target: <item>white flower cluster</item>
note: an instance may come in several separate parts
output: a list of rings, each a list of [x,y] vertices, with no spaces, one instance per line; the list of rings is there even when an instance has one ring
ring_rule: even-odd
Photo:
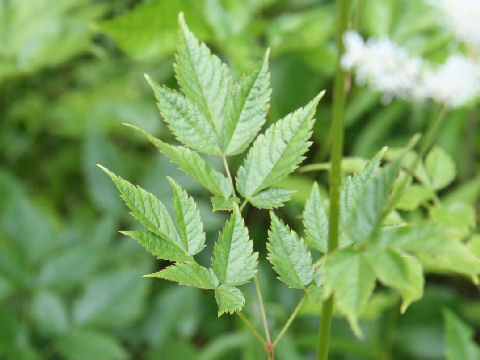
[[[430,4],[440,10],[444,17],[446,26],[452,30],[458,40],[462,41],[476,49],[480,49],[480,0],[429,0]]]
[[[460,107],[473,101],[480,93],[480,66],[473,60],[460,55],[452,55],[444,63],[434,67],[420,57],[410,55],[407,50],[387,39],[369,39],[366,43],[359,34],[353,31],[349,31],[344,34],[345,53],[341,60],[342,67],[348,70],[354,69],[356,73],[356,80],[359,85],[369,84],[374,90],[382,92],[387,100],[395,97],[415,101],[424,101],[428,99],[444,104],[451,108]]]

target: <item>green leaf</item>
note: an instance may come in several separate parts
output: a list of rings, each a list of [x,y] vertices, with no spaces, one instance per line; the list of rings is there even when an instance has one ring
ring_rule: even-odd
[[[237,204],[238,206],[239,200],[240,199],[236,198],[232,198],[226,199],[222,197],[216,196],[215,196],[211,198],[212,207],[214,212],[217,211],[221,210],[226,211],[232,211]]]
[[[334,294],[335,298],[335,303],[340,311],[346,316],[354,332],[361,337],[361,331],[359,327],[358,320],[360,314],[367,303],[372,293],[375,286],[375,274],[368,262],[361,253],[358,253],[351,249],[347,248],[338,251],[328,256],[324,265],[324,299],[327,299],[330,295]]]
[[[187,261],[189,262],[179,263],[169,266],[161,271],[143,276],[146,277],[155,277],[177,282],[181,285],[191,286],[203,289],[215,289],[219,284],[219,282],[213,271],[204,267],[193,261]]]
[[[354,206],[351,216],[346,225],[346,232],[353,241],[357,243],[363,243],[369,241],[377,235],[381,225],[385,208],[389,201],[389,197],[399,168],[398,163],[393,163],[388,165],[380,171],[365,185]]]
[[[175,245],[184,251],[188,256],[188,251],[173,223],[167,210],[161,201],[153,195],[140,187],[136,186],[116,175],[112,172],[100,165],[98,165],[113,181],[122,195],[121,195],[127,205],[132,210],[131,214],[152,232]]]
[[[340,208],[341,212],[342,224],[345,224],[350,217],[352,211],[358,198],[363,191],[365,184],[371,180],[379,171],[381,161],[388,148],[384,148],[369,161],[362,171],[352,177],[348,177],[344,183],[341,190]]]
[[[378,241],[386,246],[397,248],[411,253],[420,258],[425,265],[438,271],[444,271],[462,274],[476,278],[480,273],[480,259],[477,258],[464,243],[457,239],[453,238],[442,227],[424,225],[424,226],[407,227],[384,232]]]
[[[154,255],[159,259],[167,260],[171,261],[180,262],[192,260],[192,256],[185,254],[185,251],[176,245],[160,237],[152,232],[148,231],[121,231],[121,233],[132,238],[140,243],[146,250]]]
[[[448,226],[454,236],[462,238],[468,235],[471,229],[475,228],[476,220],[476,216],[474,207],[461,202],[454,202],[445,206],[439,205],[430,208],[430,217],[436,222]]]
[[[158,84],[151,79],[148,75],[145,75],[146,79],[152,88],[154,92],[160,112],[170,129],[177,139],[185,145],[204,153],[212,155],[221,155],[220,140],[216,130],[207,117],[202,113],[197,105],[191,102],[191,100],[183,95]]]
[[[262,191],[250,198],[250,203],[254,206],[261,209],[271,209],[280,207],[284,206],[284,203],[289,201],[292,195],[295,191],[279,188],[270,188]]]
[[[237,174],[237,186],[240,193],[245,198],[249,199],[258,192],[270,186],[283,178],[296,169],[298,165],[304,159],[304,155],[311,143],[309,139],[312,133],[312,129],[314,122],[313,116],[315,115],[316,107],[324,92],[322,92],[304,107],[299,109],[273,124],[267,129],[265,133],[258,136],[254,142]]]
[[[258,253],[253,253],[253,243],[249,237],[248,230],[245,225],[238,208],[235,208],[230,218],[227,222],[223,230],[219,235],[219,239],[215,245],[212,264],[213,269],[221,284],[238,285],[246,283],[257,273],[256,269],[258,257]]]
[[[66,307],[61,298],[54,294],[49,292],[38,292],[40,293],[35,293],[31,302],[31,316],[34,323],[41,334],[49,336],[60,334],[68,329],[69,324],[69,320]]]
[[[269,52],[268,49],[262,61],[258,64],[235,85],[228,97],[225,112],[225,118],[222,129],[223,149],[227,155],[235,155],[243,152],[255,137],[265,121],[269,105],[271,91],[270,88],[270,75],[268,71],[268,60]]]
[[[228,199],[232,193],[232,188],[230,183],[226,177],[219,172],[214,170],[198,153],[182,146],[175,146],[164,142],[156,138],[147,132],[135,126],[127,124],[130,127],[136,130],[146,137],[157,149],[165,155],[183,171],[203,186],[212,193],[221,198]]]
[[[215,296],[218,306],[218,316],[220,317],[222,314],[227,313],[233,314],[237,311],[239,311],[243,308],[245,303],[245,299],[241,291],[237,288],[230,285],[221,285],[215,289]]]
[[[444,312],[445,327],[446,347],[445,352],[447,360],[478,360],[480,357],[480,348],[473,339],[474,335],[474,330],[457,317],[454,313],[446,309]]]
[[[413,184],[405,189],[395,207],[402,210],[414,210],[427,201],[433,198],[435,192],[430,188],[426,186],[417,184]]]
[[[455,164],[451,157],[447,153],[437,146],[436,146],[431,149],[426,157],[425,161],[426,169],[430,178],[431,186],[432,184],[433,189],[438,190],[443,188],[450,184],[454,180],[456,175],[456,171]]]
[[[383,248],[379,246],[373,246],[366,251],[365,255],[379,280],[386,286],[396,289],[400,292],[403,298],[403,302],[401,310],[402,314],[412,302],[421,298],[423,294],[423,290],[424,280],[421,262],[411,255],[403,254],[393,249]]]
[[[293,288],[303,289],[312,282],[315,272],[311,255],[303,240],[295,232],[291,230],[279,219],[271,211],[271,228],[268,233],[269,241],[267,244],[268,254],[268,259],[272,264],[280,279],[290,287]]]
[[[192,26],[196,33],[204,37],[208,32],[203,17],[198,15],[203,12],[203,4],[195,0],[157,0],[144,2],[133,9],[121,15],[103,22],[99,24],[100,29],[115,40],[119,47],[130,56],[138,60],[145,61],[157,61],[163,57],[175,51],[178,34],[178,27],[177,16],[179,12],[184,11]]]
[[[199,211],[193,198],[172,179],[169,176],[168,179],[173,189],[174,199],[173,197],[173,202],[177,224],[182,240],[187,251],[187,255],[194,255],[201,251],[205,246],[205,234]]]
[[[86,359],[97,360],[120,360],[128,358],[128,354],[119,342],[110,334],[98,331],[92,330],[79,329],[79,330],[71,332],[64,337],[58,340],[57,349],[66,358],[74,360],[82,360]]]
[[[316,249],[323,253],[328,252],[328,231],[329,223],[328,216],[322,202],[320,192],[317,183],[314,183],[311,193],[305,204],[303,215],[303,221],[309,244]]]
[[[129,326],[142,316],[149,291],[150,282],[146,281],[141,281],[141,277],[152,265],[148,263],[147,266],[122,268],[95,276],[87,281],[84,292],[76,296],[73,303],[72,312],[72,320],[76,327],[83,326],[100,326],[104,328],[125,328]]]
[[[180,27],[179,34],[179,41],[177,47],[176,61],[174,68],[178,83],[182,91],[198,108],[210,124],[217,136],[211,139],[212,142],[220,139],[224,115],[224,109],[228,94],[231,90],[233,81],[227,66],[221,62],[217,56],[213,55],[204,43],[200,43],[193,33],[189,29],[185,22],[184,16],[181,12],[178,17]],[[214,145],[220,146],[220,141]]]
[[[480,235],[478,234],[476,235],[474,235],[468,243],[468,246],[473,253],[479,258],[480,258]]]

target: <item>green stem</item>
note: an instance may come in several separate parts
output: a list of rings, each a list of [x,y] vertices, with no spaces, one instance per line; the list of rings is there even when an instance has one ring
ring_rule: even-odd
[[[355,16],[354,21],[354,27],[357,31],[361,31],[361,29],[363,18],[363,13],[365,0],[358,0],[357,3]]]
[[[305,301],[306,297],[306,295],[304,295],[299,302],[289,318],[281,330],[277,337],[273,343],[273,347],[275,348],[279,341],[283,336],[288,329],[295,318],[302,307]]]
[[[232,188],[232,193],[235,198],[236,196],[236,194],[234,185],[233,180],[231,175],[226,157],[225,153],[224,155],[223,153],[222,158],[224,166],[227,176],[228,179]]]
[[[244,211],[243,210],[247,204],[248,202],[248,201],[246,198],[242,203],[240,207],[240,211]]]
[[[255,288],[256,290],[260,308],[261,313],[262,321],[264,328],[267,345],[270,346],[271,344],[271,339],[267,321],[265,309],[263,301],[263,299],[259,282],[257,276],[255,276],[254,279]]]
[[[340,205],[341,173],[341,162],[343,153],[345,114],[345,107],[346,95],[345,91],[346,83],[346,73],[341,66],[341,59],[345,51],[343,40],[343,35],[348,26],[350,4],[350,0],[337,0],[337,40],[336,38],[338,52],[337,57],[337,64],[333,98],[333,109],[331,138],[332,142],[330,159],[331,169],[329,176],[330,184],[330,199],[328,252],[332,252],[338,247],[339,229]],[[328,353],[334,300],[332,295],[324,303],[322,307],[320,329],[318,335],[318,347],[317,360],[328,360]]]
[[[440,108],[437,112],[433,119],[428,125],[427,129],[419,141],[420,145],[418,152],[412,167],[410,168],[411,175],[405,177],[404,181],[400,184],[392,198],[389,205],[384,213],[384,217],[391,213],[400,199],[404,191],[410,180],[410,176],[411,176],[415,173],[416,169],[421,162],[423,158],[432,145],[434,141],[437,132],[443,121],[445,117],[446,107],[443,103]]]
[[[267,344],[265,340],[255,328],[251,322],[240,312],[236,312],[237,315],[251,331],[256,337],[260,342],[266,351],[267,351]]]

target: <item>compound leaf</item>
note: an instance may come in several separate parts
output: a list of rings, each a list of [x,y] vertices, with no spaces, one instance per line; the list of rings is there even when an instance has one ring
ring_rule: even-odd
[[[195,255],[203,249],[205,245],[205,234],[199,211],[193,198],[172,179],[169,176],[168,179],[173,189],[173,204],[178,227],[180,234],[188,255]]]
[[[267,244],[268,254],[268,259],[272,264],[280,279],[290,287],[293,288],[303,289],[312,282],[315,272],[310,252],[302,239],[271,212],[271,228],[268,234],[269,240]]]
[[[178,18],[180,27],[179,32],[179,41],[177,47],[176,61],[174,67],[178,83],[183,93],[196,105],[198,109],[214,130],[217,135],[216,140],[220,140],[220,132],[222,128],[224,109],[227,97],[231,89],[233,81],[227,66],[221,62],[217,56],[213,55],[205,44],[200,42],[190,30],[186,24],[183,14],[181,12]],[[215,145],[219,146],[220,142]]]
[[[245,301],[244,295],[242,293],[239,289],[230,285],[224,284],[215,289],[215,295],[216,301],[218,305],[218,316],[220,317],[222,314],[227,313],[233,314],[234,312],[239,311],[244,307]]]
[[[270,85],[270,75],[268,71],[268,59],[269,53],[268,49],[263,59],[247,74],[234,86],[227,100],[227,105],[225,109],[225,117],[222,132],[223,147],[227,155],[233,155],[238,154],[244,151],[254,138],[264,123],[269,105],[271,91],[269,87]]]
[[[267,129],[265,133],[258,136],[254,142],[237,174],[237,186],[239,191],[242,196],[248,199],[260,191],[268,187],[286,176],[293,171],[304,158],[304,154],[307,150],[311,143],[309,139],[312,133],[312,129],[314,122],[313,118],[318,103],[324,92],[322,92],[306,105],[273,124]]]
[[[421,298],[423,294],[423,290],[424,280],[421,262],[412,255],[403,254],[393,249],[383,248],[379,246],[374,246],[366,251],[365,255],[373,269],[377,277],[384,285],[398,290],[403,298],[403,302],[401,310],[403,313],[411,303]]]
[[[256,269],[258,257],[258,253],[253,253],[253,242],[249,239],[248,231],[237,207],[235,207],[233,212],[219,236],[219,239],[215,245],[212,266],[215,273],[222,284],[239,285],[247,282],[257,273]]]
[[[138,241],[146,250],[154,255],[159,259],[161,259],[178,262],[193,260],[191,256],[185,254],[185,251],[174,244],[160,237],[154,233],[150,231],[122,231],[121,233],[134,239]]]
[[[151,231],[181,249],[188,256],[188,250],[185,246],[169,215],[167,210],[161,201],[153,195],[140,187],[136,186],[116,175],[112,172],[100,165],[98,165],[113,181],[120,192],[122,197],[127,205],[130,209],[132,215]]]
[[[212,155],[220,155],[222,152],[219,145],[219,138],[215,128],[204,114],[200,111],[199,107],[183,95],[158,84],[151,79],[147,74],[146,77],[147,80],[154,92],[160,112],[170,129],[177,139],[185,145],[204,153]]]
[[[323,253],[326,253],[328,249],[328,232],[329,222],[327,213],[323,205],[319,189],[317,183],[314,183],[310,195],[305,204],[303,215],[303,221],[309,244],[316,249]]]
[[[369,298],[372,293],[375,286],[375,275],[368,262],[363,255],[349,248],[345,248],[328,256],[324,265],[324,273],[323,277],[324,285],[324,299],[327,299],[330,295],[334,294],[335,298],[335,303],[340,311],[346,316],[354,332],[360,337],[361,331],[358,322],[359,315],[367,303]]]
[[[425,160],[426,169],[428,173],[432,187],[436,190],[442,189],[448,185],[454,180],[456,175],[456,171],[455,164],[451,157],[443,150],[437,146],[434,146],[429,152]]]
[[[296,191],[280,188],[270,188],[262,191],[250,198],[250,203],[254,206],[258,208],[265,209],[271,209],[280,207],[284,205],[284,203],[290,200],[291,196]]]
[[[182,263],[177,263],[166,268],[158,272],[143,276],[145,277],[156,277],[176,282],[182,285],[191,286],[203,289],[216,289],[219,284],[218,280],[213,271],[204,267],[193,261],[190,261]]]

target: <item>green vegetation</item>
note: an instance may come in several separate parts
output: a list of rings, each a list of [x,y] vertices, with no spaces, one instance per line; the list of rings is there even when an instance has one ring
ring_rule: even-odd
[[[365,37],[388,36],[429,61],[442,62],[449,54],[453,34],[439,25],[441,16],[424,1],[365,0],[357,2],[188,0],[111,1],[67,0],[55,5],[43,1],[23,0],[1,3],[0,91],[2,100],[0,138],[0,359],[139,359],[234,360],[281,359],[476,360],[480,355],[478,342],[480,298],[480,238],[476,226],[480,191],[479,164],[480,143],[475,102],[456,108],[394,99],[387,103],[380,93],[353,83],[353,75],[342,68],[339,54],[343,53],[342,32],[353,27]]]

